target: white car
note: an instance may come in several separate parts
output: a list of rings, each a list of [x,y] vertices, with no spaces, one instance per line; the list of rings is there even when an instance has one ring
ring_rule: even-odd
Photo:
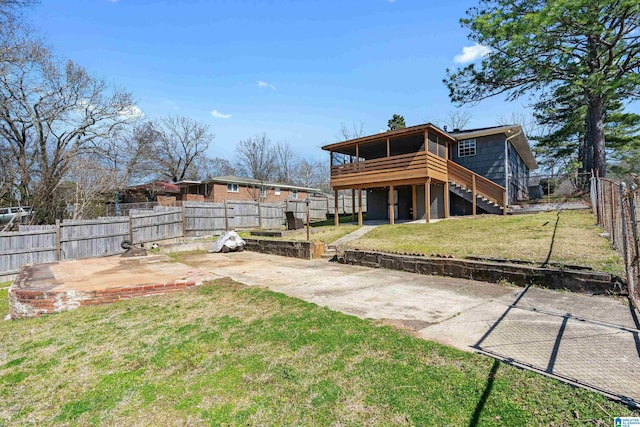
[[[6,223],[10,222],[16,216],[16,220],[13,222],[22,220],[28,217],[32,214],[31,208],[27,206],[21,207],[12,207],[0,208],[0,223]]]

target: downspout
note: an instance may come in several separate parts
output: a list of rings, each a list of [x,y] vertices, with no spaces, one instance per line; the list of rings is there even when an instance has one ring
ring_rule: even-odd
[[[508,205],[510,203],[509,194],[509,166],[508,149],[508,145],[511,139],[512,139],[522,134],[522,129],[515,134],[506,138],[505,143],[505,178],[506,200]]]

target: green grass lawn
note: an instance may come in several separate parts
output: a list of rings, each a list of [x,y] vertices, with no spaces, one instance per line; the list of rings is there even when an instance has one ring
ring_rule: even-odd
[[[312,241],[324,243],[331,243],[348,234],[358,229],[360,226],[349,224],[345,224],[338,227],[332,225],[326,226],[310,227],[310,240]],[[306,229],[290,231],[288,231],[283,238],[278,238],[258,236],[252,236],[250,231],[243,231],[238,234],[243,238],[281,240],[306,241]]]
[[[625,271],[622,258],[612,247],[608,239],[598,236],[603,230],[595,225],[595,217],[588,211],[561,211],[525,215],[503,216],[491,215],[445,220],[430,224],[383,225],[378,227],[359,239],[348,244],[351,248],[397,252],[448,255],[459,257],[472,256],[517,259],[542,263],[548,256],[557,219],[559,219],[551,253],[550,262],[566,264],[589,266],[595,269],[624,277]]]
[[[223,278],[211,284],[177,294],[124,301],[109,306],[93,307],[40,318],[0,323],[0,425],[310,425],[382,425],[582,425],[586,424],[611,425],[613,416],[640,415],[597,394],[570,387],[539,375],[518,370],[486,358],[415,338],[406,333],[265,290],[246,287]],[[6,300],[6,289],[0,295]]]
[[[5,283],[0,283],[0,323],[9,313],[9,306],[8,293],[8,289],[1,289],[10,285],[10,281]]]
[[[327,220],[319,221],[311,223],[311,227],[320,227],[334,225],[335,221],[334,216],[329,214]],[[354,220],[352,214],[343,214],[339,216],[339,224],[346,224],[354,222],[357,222],[357,213]],[[367,213],[363,213],[363,221],[366,221],[367,217]]]

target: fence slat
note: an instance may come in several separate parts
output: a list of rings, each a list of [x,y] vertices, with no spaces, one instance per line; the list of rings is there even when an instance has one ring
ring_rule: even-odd
[[[56,261],[56,233],[54,228],[48,227],[49,228],[42,227],[33,231],[24,231],[0,233],[0,282],[12,279],[25,264],[32,264],[52,262]]]
[[[148,243],[179,238],[219,234],[227,229],[280,228],[285,224],[285,211],[290,208],[298,218],[306,219],[306,201],[301,199],[289,199],[278,203],[266,203],[251,201],[228,201],[221,203],[183,201],[181,206],[158,206],[154,203],[133,205],[121,210],[126,216],[104,217],[87,220],[67,220],[56,225],[20,226],[20,232],[0,233],[0,281],[7,280],[17,273],[23,265],[113,255],[122,253],[121,242],[126,239],[132,239],[134,243]],[[309,197],[310,220],[325,220],[334,206],[332,197]],[[339,213],[351,213],[354,207],[351,198],[340,195]]]

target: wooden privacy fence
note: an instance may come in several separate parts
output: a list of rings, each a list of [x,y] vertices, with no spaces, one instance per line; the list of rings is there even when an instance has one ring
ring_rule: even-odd
[[[151,209],[130,209],[127,216],[105,217],[88,220],[68,220],[51,225],[31,226],[22,224],[18,232],[0,233],[0,282],[11,279],[23,265],[97,257],[122,253],[121,242],[130,239],[135,245],[179,238],[194,237],[216,234],[228,229],[279,228],[285,224],[285,211],[290,210],[299,218],[306,219],[306,200],[289,200],[283,203],[261,203],[253,201],[228,201],[224,203],[190,202],[186,201],[179,207],[155,206]],[[334,200],[330,197],[311,197],[309,207],[311,220],[323,220],[334,211]],[[351,214],[354,204],[349,195],[340,195],[338,202],[338,214]],[[363,198],[363,209],[366,204]]]
[[[333,196],[325,197],[310,197],[309,209],[311,221],[322,221],[328,219],[328,216],[334,215],[335,205]],[[357,190],[353,200],[351,191],[345,191],[349,194],[340,194],[338,198],[338,215],[357,213],[358,209]],[[286,206],[286,211],[292,211],[297,218],[306,219],[306,201],[303,199],[289,199],[285,202]],[[362,201],[363,212],[366,212],[366,191],[363,191],[363,203]]]
[[[62,222],[57,221],[55,225],[43,225],[37,226],[21,225],[18,232],[0,233],[0,282],[11,279],[23,265],[97,257],[122,253],[121,242],[126,239],[136,244],[142,244],[180,238],[217,234],[228,229],[265,228],[278,228],[283,226],[286,206],[283,202],[274,204],[239,201],[230,201],[222,204],[198,202],[184,202],[181,207],[167,207],[157,206],[150,210],[130,210],[128,216],[106,217],[88,220],[70,220]]]
[[[334,214],[334,195],[328,195],[326,196],[312,196],[309,198],[310,202],[310,217],[311,221],[322,221],[328,219],[327,217]],[[266,206],[269,210],[269,206],[283,205],[286,211],[293,211],[297,217],[306,218],[306,204],[304,199],[288,199],[278,203],[269,203],[261,202],[260,207]],[[338,214],[346,214],[357,213],[358,202],[357,201],[357,191],[355,194],[355,204],[352,200],[352,192],[349,190],[341,190],[338,202]],[[130,211],[136,213],[149,211],[159,206],[158,202],[140,202],[138,203],[120,203],[119,208],[120,213],[124,216],[128,215]],[[179,201],[175,204],[179,206],[183,203],[200,203],[205,207],[217,206],[217,209],[224,209],[224,203],[197,202],[185,201]],[[254,210],[257,216],[257,201],[235,201],[227,200],[228,209],[233,209],[234,204],[238,203],[243,204],[252,204],[256,206]],[[114,205],[109,204],[106,208],[108,214],[115,214],[116,210]],[[363,212],[366,212],[366,191],[363,191]],[[353,210],[355,205],[355,213]]]
[[[8,232],[0,234],[0,282],[8,280],[14,275],[18,273],[21,267],[26,264],[44,263],[56,261],[56,233],[55,226],[43,226],[47,228],[33,229],[29,231]]]

